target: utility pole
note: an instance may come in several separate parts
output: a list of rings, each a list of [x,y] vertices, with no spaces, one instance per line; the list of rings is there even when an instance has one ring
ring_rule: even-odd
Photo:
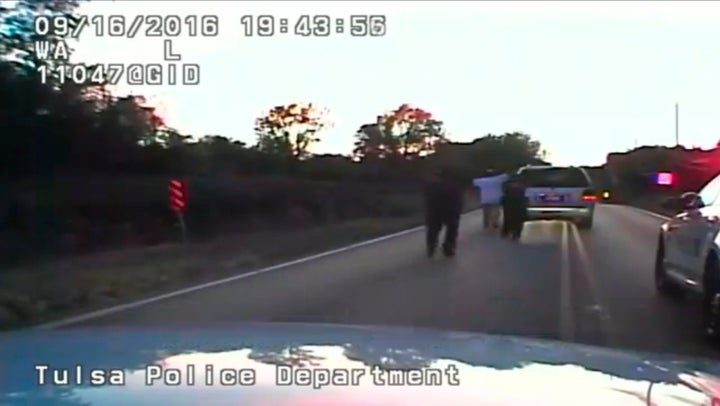
[[[675,105],[675,145],[676,147],[680,145],[679,142],[679,106],[677,102]]]

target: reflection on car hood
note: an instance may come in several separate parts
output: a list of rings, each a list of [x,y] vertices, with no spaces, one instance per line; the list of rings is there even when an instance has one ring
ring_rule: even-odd
[[[16,332],[0,335],[0,405],[198,405],[376,405],[425,404],[461,405],[494,404],[601,405],[611,404],[710,405],[717,390],[714,376],[720,375],[720,364],[710,361],[626,352],[555,342],[467,333],[444,332],[429,330],[296,324],[239,324],[200,329],[78,329]],[[278,386],[278,380],[287,383],[287,375],[295,375],[294,383]],[[162,371],[168,381],[151,378]]]

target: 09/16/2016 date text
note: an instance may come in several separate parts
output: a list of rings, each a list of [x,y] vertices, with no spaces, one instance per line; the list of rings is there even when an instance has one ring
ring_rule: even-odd
[[[217,37],[219,33],[219,17],[215,15],[190,15],[182,17],[178,15],[140,15],[126,17],[122,15],[80,15],[77,19],[66,16],[48,16],[42,15],[35,18],[34,23],[34,32],[38,35],[55,35],[61,37],[77,38],[87,30],[96,37],[116,37],[135,38],[136,36],[173,38],[181,36],[198,37]]]
[[[354,15],[344,18],[333,18],[328,15],[302,15],[294,19],[277,17],[270,15],[245,15],[240,18],[243,35],[247,37],[257,36],[262,37],[268,37],[287,34],[306,37],[313,36],[322,37],[349,32],[351,36],[362,37],[368,36],[379,37],[386,35],[386,17],[382,15]]]

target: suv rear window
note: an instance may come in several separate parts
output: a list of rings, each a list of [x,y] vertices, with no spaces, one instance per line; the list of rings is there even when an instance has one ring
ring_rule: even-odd
[[[520,176],[527,187],[579,187],[586,188],[590,186],[587,178],[583,172],[577,168],[566,168],[550,167],[548,168],[542,168],[524,169],[520,171]]]

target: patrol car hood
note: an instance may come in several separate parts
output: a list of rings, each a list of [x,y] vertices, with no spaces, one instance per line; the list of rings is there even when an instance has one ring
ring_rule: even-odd
[[[242,324],[188,329],[111,329],[103,328],[16,332],[0,335],[0,404],[7,405],[224,405],[397,405],[404,404],[441,405],[514,404],[581,405],[696,405],[709,404],[716,393],[715,375],[720,373],[720,365],[714,361],[609,350],[594,347],[500,336],[427,330],[306,324]]]

